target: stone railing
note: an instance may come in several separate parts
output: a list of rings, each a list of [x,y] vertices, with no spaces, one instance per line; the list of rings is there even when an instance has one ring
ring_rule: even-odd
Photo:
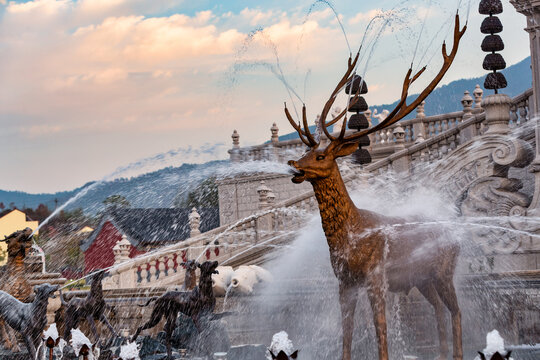
[[[475,114],[471,111],[454,113],[431,117],[425,129],[441,129],[440,133],[436,131],[425,132],[427,139],[404,147],[383,159],[364,167],[366,171],[372,173],[383,173],[389,171],[412,171],[421,163],[428,163],[443,158],[460,145],[484,132],[484,122],[486,118],[484,111]],[[513,98],[510,110],[510,120],[508,124],[509,129],[525,125],[529,120],[529,99],[532,95],[532,88]]]
[[[222,226],[206,233],[198,234],[187,240],[138,257],[134,259],[125,259],[110,270],[111,277],[105,283],[106,288],[154,287],[183,284],[184,270],[180,263],[188,259],[215,260],[227,265],[241,264],[251,261],[267,251],[267,247],[291,240],[293,233],[305,223],[305,213],[317,211],[317,203],[311,190],[293,198],[274,204],[262,202],[261,211],[231,225]],[[431,162],[446,156],[459,146],[476,136],[483,134],[488,126],[485,122],[486,116],[484,112],[473,110],[470,105],[464,111],[437,116],[425,117],[404,121],[393,127],[393,135],[401,127],[405,132],[410,131],[412,139],[406,140],[407,136],[393,137],[395,152],[383,159],[365,167],[363,172],[353,171],[344,174],[344,179],[347,183],[366,173],[376,174],[391,171],[413,171],[418,164]],[[510,127],[523,126],[529,119],[528,103],[533,91],[528,91],[512,99],[510,109],[510,120],[505,126]],[[299,149],[299,141],[292,140],[288,142],[279,142],[280,147],[294,151]],[[416,134],[423,129],[424,138],[417,142]],[[260,146],[258,151],[262,151],[267,144]],[[405,147],[405,141],[410,143]]]
[[[184,284],[185,268],[180,264],[189,259],[198,259],[198,261],[215,260],[221,264],[228,265],[242,264],[265,252],[269,246],[275,246],[290,240],[296,230],[304,224],[305,214],[316,210],[316,203],[313,197],[309,196],[305,198],[292,199],[276,205],[270,209],[263,209],[258,213],[241,220],[231,225],[223,226],[195,236],[187,240],[132,259],[124,259],[113,267],[110,271],[110,277],[104,281],[105,288],[110,289],[114,288],[159,287]]]
[[[397,151],[400,151],[403,146],[407,147],[419,142],[429,139],[457,126],[463,120],[464,114],[477,114],[483,111],[480,105],[483,93],[478,85],[474,93],[474,100],[467,90],[461,101],[463,111],[431,116],[426,116],[424,112],[425,102],[418,106],[416,110],[416,118],[402,121],[387,128],[377,131],[370,135],[371,144],[368,149],[374,160],[382,159]],[[285,162],[291,158],[297,157],[306,151],[306,146],[298,138],[279,142],[278,129],[275,123],[270,129],[272,133],[271,141],[256,146],[240,147],[238,131],[234,131],[232,136],[233,140],[233,147],[229,152],[231,161],[237,162],[266,160],[271,161]],[[399,143],[397,137],[403,134],[403,141]],[[371,124],[370,111],[365,113]],[[528,96],[524,96],[520,101],[527,102]],[[326,136],[321,134],[322,142],[326,141]],[[335,128],[335,133],[340,130]]]

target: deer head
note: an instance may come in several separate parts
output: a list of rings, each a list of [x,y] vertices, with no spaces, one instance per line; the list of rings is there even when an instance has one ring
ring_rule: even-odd
[[[453,44],[451,52],[447,52],[446,43],[442,44],[443,65],[439,72],[424,90],[408,105],[407,99],[410,86],[422,75],[426,68],[425,66],[413,76],[412,66],[408,71],[404,80],[401,97],[396,107],[390,112],[385,120],[372,128],[346,135],[348,106],[333,119],[327,122],[326,118],[338,94],[347,84],[351,84],[357,76],[353,73],[358,61],[359,53],[357,53],[355,58],[349,57],[347,71],[338,84],[323,108],[320,118],[320,125],[330,143],[324,149],[320,148],[320,144],[309,131],[305,104],[302,109],[303,129],[300,124],[295,122],[285,104],[285,113],[289,121],[298,133],[301,139],[310,149],[297,161],[288,161],[289,165],[294,169],[294,176],[292,181],[299,184],[305,180],[312,181],[329,177],[339,170],[335,161],[335,159],[352,154],[358,147],[357,141],[362,137],[374,132],[392,125],[402,119],[414,110],[435,88],[440,82],[450,67],[457,53],[460,41],[466,30],[466,25],[461,30],[459,15],[456,14]],[[329,133],[328,127],[336,123],[343,118],[343,122],[340,134],[336,137]],[[348,104],[353,105],[358,101],[362,86],[359,86],[357,91]]]

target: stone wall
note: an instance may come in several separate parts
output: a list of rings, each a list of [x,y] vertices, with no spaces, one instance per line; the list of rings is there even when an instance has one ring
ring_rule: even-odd
[[[278,203],[292,198],[300,194],[306,193],[312,190],[311,185],[307,182],[299,185],[291,183],[291,175],[267,174],[262,175],[235,177],[236,178],[223,180],[218,182],[219,203],[220,213],[220,225],[230,224],[260,211],[259,195],[257,190],[261,185],[261,180],[272,191],[275,196],[274,202]]]

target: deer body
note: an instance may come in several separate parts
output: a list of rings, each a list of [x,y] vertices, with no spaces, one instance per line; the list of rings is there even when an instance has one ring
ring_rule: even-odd
[[[388,360],[388,353],[385,293],[387,289],[394,292],[407,292],[415,286],[435,309],[439,337],[440,359],[446,359],[448,352],[444,307],[452,314],[453,360],[462,360],[461,316],[453,283],[453,278],[459,249],[457,244],[444,240],[444,232],[434,227],[408,225],[405,219],[381,215],[370,211],[357,208],[351,199],[340,174],[336,159],[349,155],[358,149],[357,141],[368,134],[391,125],[403,118],[418,106],[436,87],[450,67],[457,53],[459,43],[467,27],[461,30],[458,15],[456,15],[453,48],[448,55],[445,43],[442,48],[443,64],[438,74],[411,104],[407,106],[408,87],[424,73],[425,67],[413,76],[410,68],[405,78],[401,98],[396,107],[383,122],[369,129],[346,135],[347,121],[347,108],[330,121],[325,120],[340,90],[355,80],[356,75],[352,73],[356,66],[359,55],[353,60],[349,58],[348,69],[325,105],[320,117],[320,126],[330,143],[323,150],[309,130],[305,105],[302,110],[303,129],[294,120],[285,106],[285,115],[309,149],[298,161],[289,161],[289,165],[294,169],[293,183],[307,181],[312,184],[319,207],[324,232],[328,242],[332,267],[339,284],[339,295],[342,317],[343,339],[343,360],[350,360],[355,310],[360,287],[366,287],[372,310],[378,344],[379,360]],[[338,138],[328,132],[327,127],[345,117]],[[362,86],[358,87],[349,104],[353,104],[358,101]],[[389,234],[384,229],[393,225],[393,232]]]

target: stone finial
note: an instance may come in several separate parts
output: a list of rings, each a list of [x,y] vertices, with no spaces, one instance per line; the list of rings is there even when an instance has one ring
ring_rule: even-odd
[[[395,150],[398,151],[405,148],[404,144],[405,140],[405,132],[404,130],[400,125],[393,130],[393,135],[394,135],[396,139],[395,146]]]
[[[238,130],[234,130],[232,136],[231,135],[233,142],[233,148],[235,148],[235,149],[240,147],[239,144],[239,139],[240,137],[237,131]]]
[[[279,142],[279,134],[278,136],[279,129],[276,124],[275,121],[270,129],[271,131],[271,141],[272,143],[276,143]]]
[[[463,116],[464,118],[469,117],[472,112],[473,99],[470,95],[469,91],[465,91],[464,94],[464,95],[461,101],[463,108],[464,115]]]
[[[128,239],[126,235],[123,235],[121,240],[118,241],[113,248],[113,252],[115,257],[115,264],[118,264],[123,262],[129,260],[129,254],[131,250],[131,244]]]
[[[365,115],[367,120],[368,120],[370,128],[372,125],[372,111],[368,108],[369,109],[365,111],[364,114]]]
[[[475,105],[474,108],[481,108],[481,105],[483,96],[483,92],[484,92],[480,86],[480,85],[477,84],[474,91],[473,92]]]
[[[267,201],[269,205],[273,205],[273,204],[275,201],[276,196],[275,195],[271,190],[267,195]]]
[[[424,101],[423,101],[417,106],[416,110],[417,114],[416,117],[419,118],[424,118],[426,116],[425,113],[425,106],[426,102]]]
[[[268,199],[269,194],[272,193],[271,189],[267,186],[266,185],[264,180],[261,180],[260,185],[257,189],[257,192],[259,196],[259,208],[262,209],[268,208],[270,205]],[[275,199],[275,194],[274,197]]]
[[[192,237],[196,236],[200,234],[200,221],[201,217],[197,211],[195,207],[193,207],[190,214],[189,215],[188,220],[189,218],[190,233],[190,237]]]

